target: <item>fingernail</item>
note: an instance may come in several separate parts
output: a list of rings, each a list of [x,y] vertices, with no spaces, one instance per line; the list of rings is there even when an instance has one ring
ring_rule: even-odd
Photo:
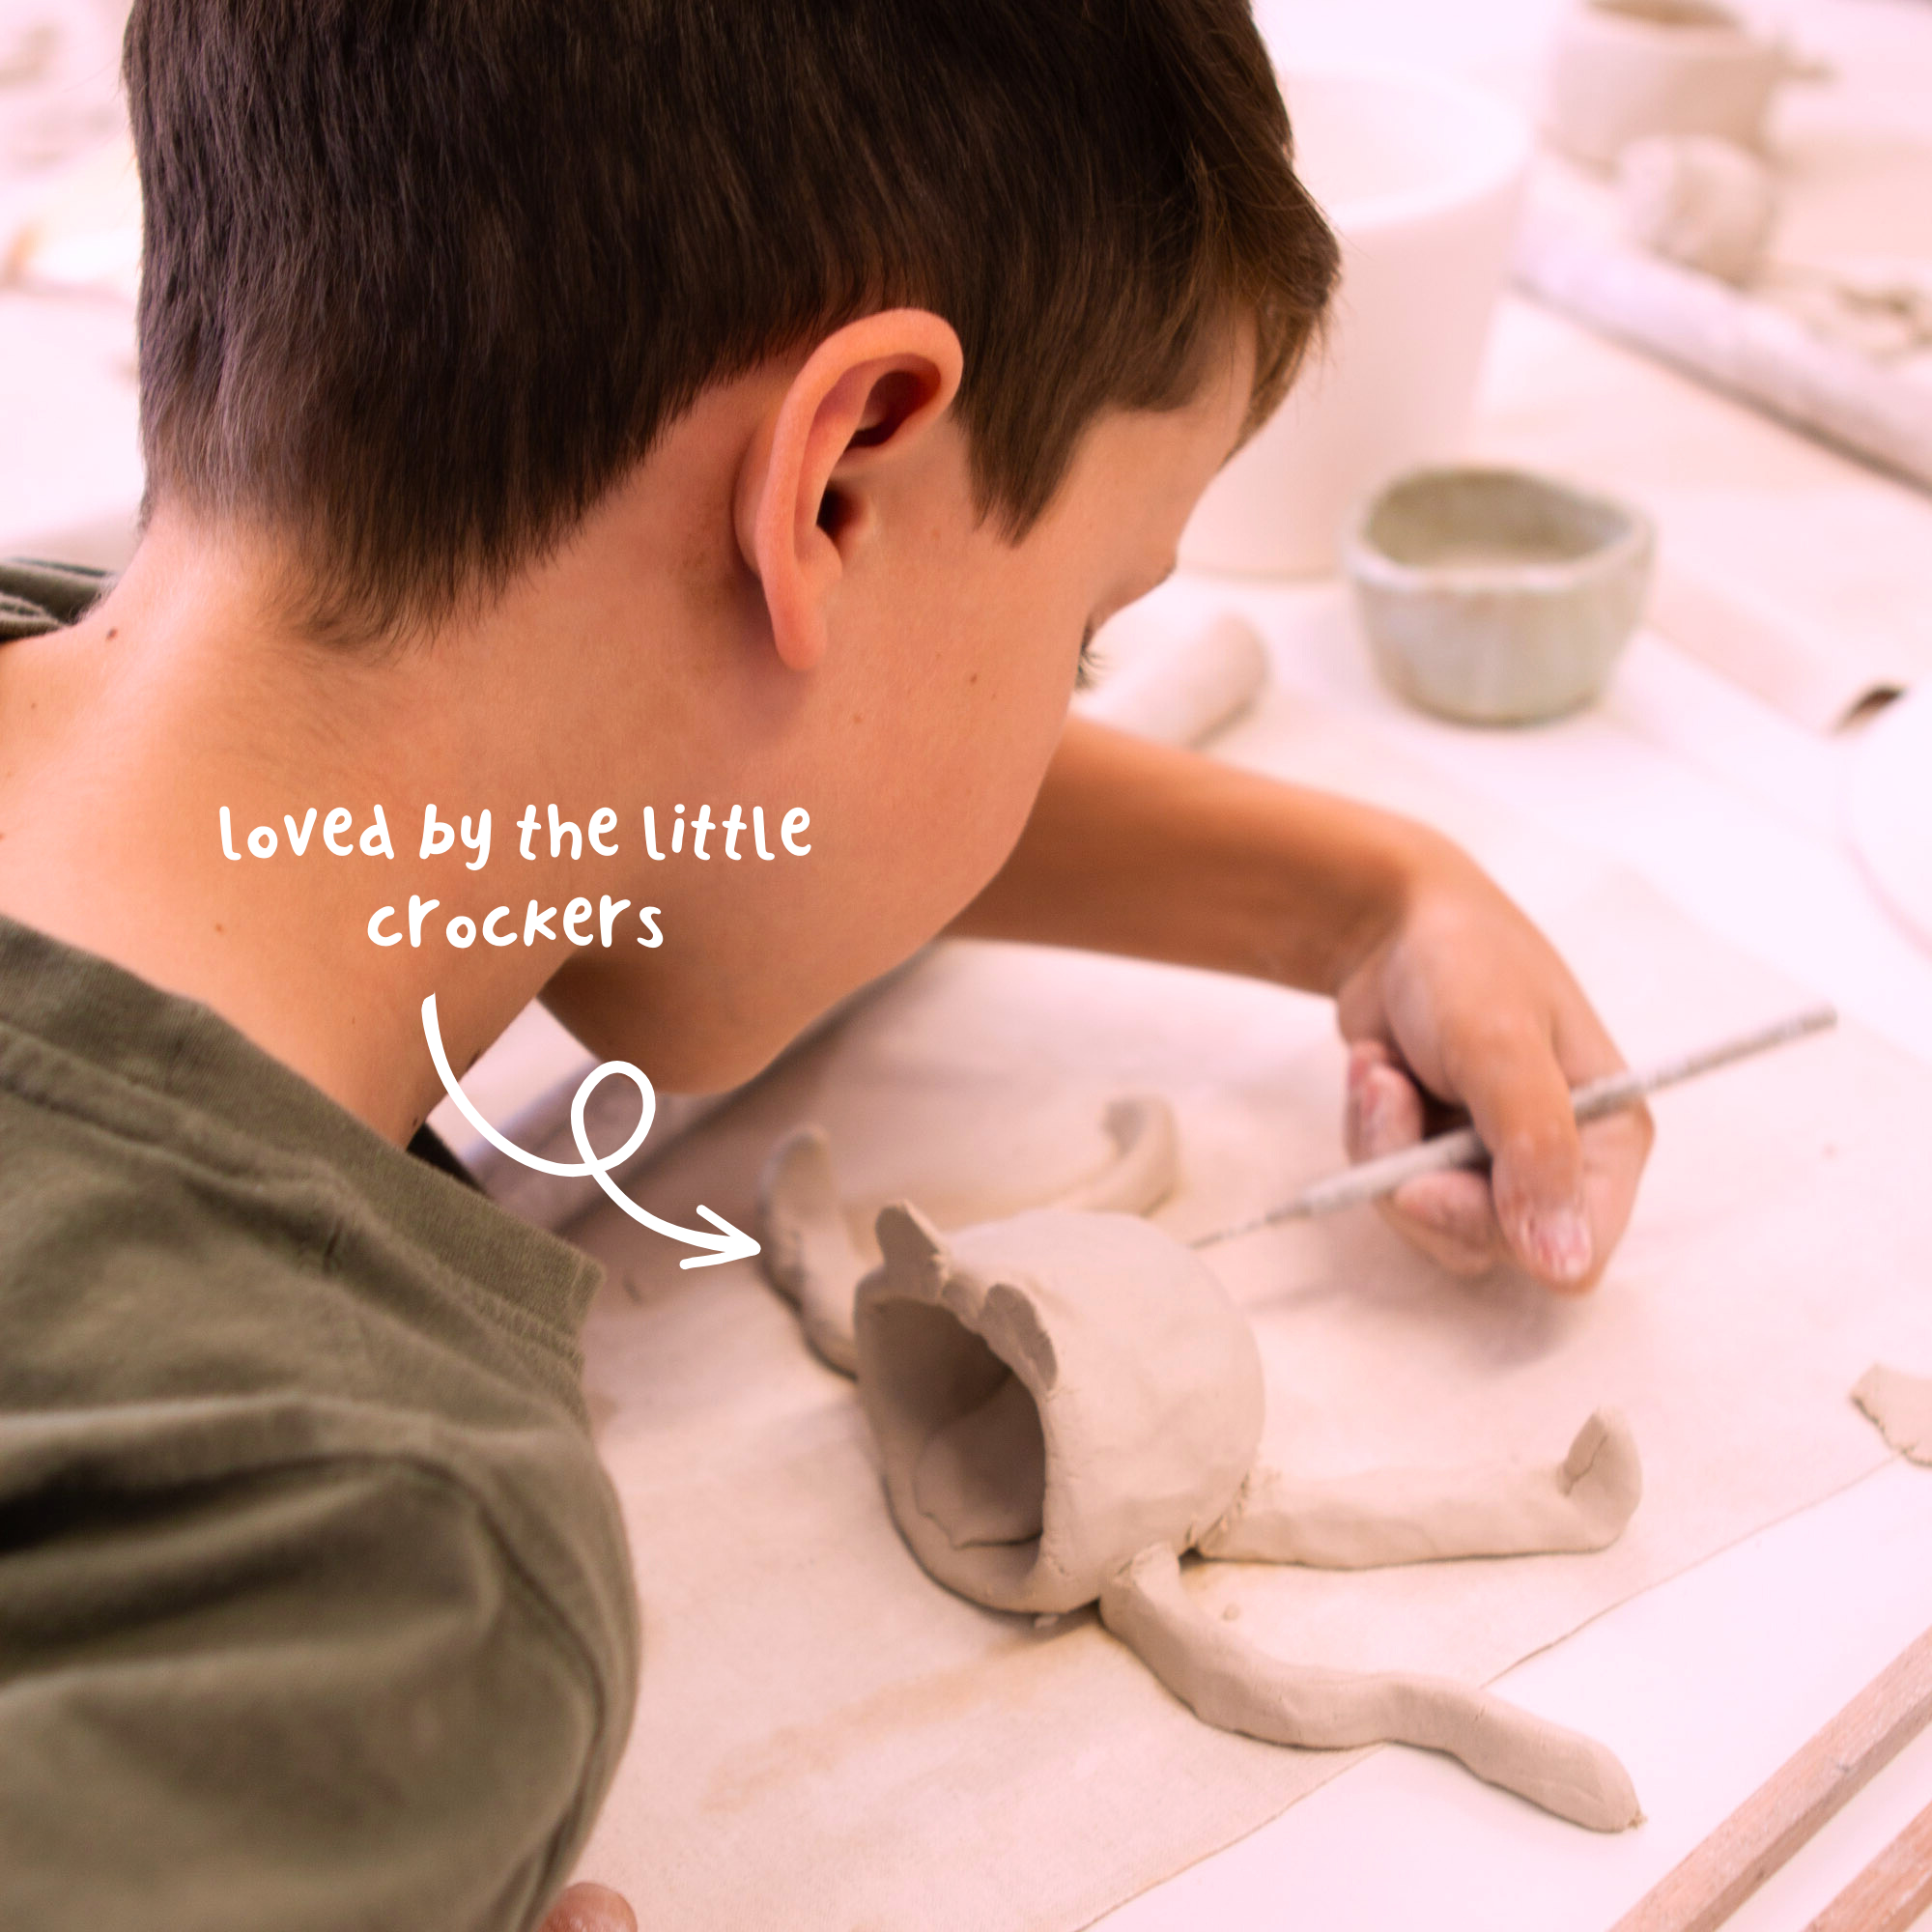
[[[1526,1222],[1527,1246],[1531,1257],[1541,1271],[1558,1281],[1576,1281],[1587,1274],[1593,1258],[1593,1244],[1587,1218],[1579,1207],[1573,1205],[1543,1212],[1532,1211]]]

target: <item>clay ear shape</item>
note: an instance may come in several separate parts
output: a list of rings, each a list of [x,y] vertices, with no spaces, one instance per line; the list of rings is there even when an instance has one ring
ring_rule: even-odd
[[[825,1363],[850,1377],[857,1373],[851,1311],[858,1285],[870,1266],[855,1242],[840,1200],[827,1136],[821,1127],[808,1123],[783,1136],[766,1161],[759,1187],[761,1264],[771,1284],[798,1308],[807,1342]],[[1113,1151],[1103,1167],[1054,1201],[1056,1207],[1089,1211],[1148,1212],[1172,1191],[1178,1173],[1177,1132],[1171,1107],[1156,1094],[1132,1094],[1109,1102],[1102,1122]],[[919,1264],[918,1242],[928,1243],[931,1258],[944,1253],[944,1237],[916,1209],[902,1208],[921,1232],[904,1236],[907,1264]]]
[[[937,1229],[910,1203],[895,1203],[881,1209],[874,1224],[885,1267],[895,1276],[916,1275],[944,1265],[947,1255],[946,1241]]]
[[[840,1205],[827,1137],[817,1125],[804,1125],[782,1138],[768,1158],[759,1184],[761,1264],[771,1285],[798,1307],[807,1344],[830,1366],[849,1376],[857,1373],[851,1316],[853,1292],[868,1266],[854,1243]]]

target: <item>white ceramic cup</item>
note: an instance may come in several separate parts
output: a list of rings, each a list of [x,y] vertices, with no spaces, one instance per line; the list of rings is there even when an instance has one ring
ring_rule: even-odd
[[[1528,123],[1508,105],[1464,84],[1398,71],[1333,69],[1284,72],[1281,80],[1293,129],[1296,170],[1339,234],[1343,263],[1341,285],[1325,334],[1280,411],[1210,483],[1183,534],[1179,554],[1188,568],[1264,576],[1315,576],[1336,568],[1342,529],[1365,493],[1393,472],[1456,455],[1465,432],[1487,333],[1507,261],[1532,145]]]
[[[1708,0],[1586,0],[1564,18],[1552,43],[1545,115],[1548,139],[1576,159],[1606,167],[1634,141],[1659,135],[1717,137],[1749,150],[1762,146],[1767,111],[1778,83],[1791,77],[1821,78],[1820,69],[1795,58],[1784,43],[1754,34],[1730,11]]]

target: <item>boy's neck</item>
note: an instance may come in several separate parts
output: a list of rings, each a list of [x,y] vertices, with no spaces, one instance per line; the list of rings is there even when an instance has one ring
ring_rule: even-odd
[[[280,619],[274,556],[259,542],[158,518],[119,584],[78,625],[0,650],[0,910],[212,1008],[389,1139],[406,1140],[440,1093],[421,1039],[420,1001],[436,991],[446,1048],[459,1071],[536,994],[554,962],[554,946],[450,948],[432,914],[421,946],[372,944],[367,925],[378,906],[396,907],[384,930],[408,934],[410,899],[510,899],[520,927],[526,899],[562,903],[567,871],[540,836],[523,864],[513,820],[529,800],[588,818],[558,751],[554,667],[584,646],[566,609],[551,635],[540,600],[385,658],[358,658],[303,641]],[[465,875],[466,853],[421,858],[426,805],[447,821],[492,810],[490,884]],[[393,859],[360,850],[381,804]],[[246,841],[256,826],[276,834],[273,857],[254,857]],[[332,808],[347,808],[353,830],[325,824]]]

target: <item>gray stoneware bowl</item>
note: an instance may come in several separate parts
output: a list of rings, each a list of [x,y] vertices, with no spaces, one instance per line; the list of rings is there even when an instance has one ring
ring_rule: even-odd
[[[1345,543],[1345,561],[1372,654],[1383,678],[1400,695],[1431,712],[1471,724],[1520,724],[1558,717],[1589,701],[1601,691],[1643,607],[1654,551],[1654,526],[1635,508],[1549,477],[1514,469],[1460,467],[1419,469],[1397,478],[1370,501]]]

